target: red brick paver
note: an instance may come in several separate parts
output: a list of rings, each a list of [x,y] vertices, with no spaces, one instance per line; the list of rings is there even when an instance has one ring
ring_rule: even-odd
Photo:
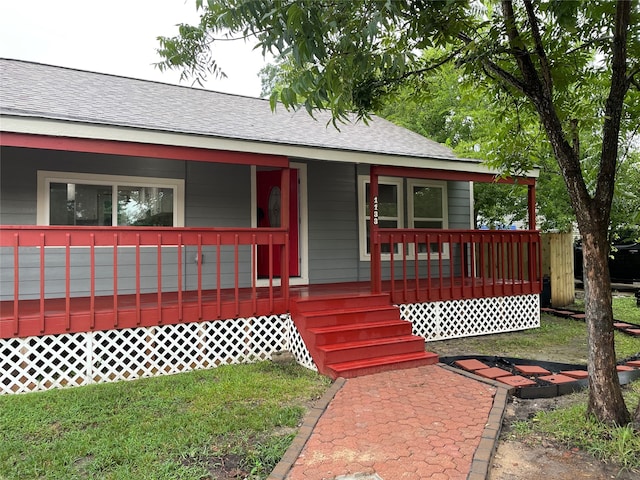
[[[552,373],[544,368],[537,365],[515,365],[515,369],[521,373],[525,375],[548,375]]]
[[[463,360],[458,360],[454,362],[455,365],[465,370],[470,371],[474,371],[482,369],[486,369],[490,367],[482,362],[476,359],[467,359]]]
[[[640,368],[640,360],[633,360],[626,362],[626,365],[629,366]]]
[[[518,375],[512,376],[505,376],[497,378],[496,380],[506,384],[513,387],[525,387],[534,386],[538,384],[536,382],[525,377]]]
[[[623,322],[614,322],[614,327],[622,329],[628,328],[633,326],[633,325]]]
[[[440,478],[451,480],[467,478],[491,411],[496,388],[438,366],[432,365],[416,368],[382,373],[349,379],[335,396],[316,424],[304,448],[287,475],[287,480],[328,480],[343,475],[376,474],[384,480]]]
[[[493,367],[481,370],[476,370],[474,373],[485,378],[494,379],[501,377],[508,376],[512,375],[511,372],[501,369],[497,367]]]
[[[572,382],[576,381],[576,379],[572,377],[560,374],[554,374],[556,375],[541,376],[540,379],[549,382],[553,384],[560,384],[565,383]]]
[[[635,370],[635,368],[631,366],[625,365],[617,365],[616,368],[618,372],[630,371]]]

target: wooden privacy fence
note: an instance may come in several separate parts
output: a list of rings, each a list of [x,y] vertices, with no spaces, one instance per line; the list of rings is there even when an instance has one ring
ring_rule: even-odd
[[[574,264],[573,243],[573,235],[570,233],[545,233],[541,235],[542,243],[542,274],[550,280],[550,298],[551,306],[556,307],[560,307],[568,305],[574,302],[575,296]]]

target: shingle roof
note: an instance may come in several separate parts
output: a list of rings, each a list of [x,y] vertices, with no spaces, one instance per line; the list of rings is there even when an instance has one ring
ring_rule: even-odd
[[[426,158],[453,160],[458,159],[449,148],[376,116],[366,125],[362,122],[341,125],[339,131],[329,124],[330,116],[329,112],[317,112],[315,121],[304,111],[287,111],[281,106],[274,115],[267,100],[221,93],[199,89],[15,60],[0,59],[0,114],[137,128],[151,130],[281,144]]]

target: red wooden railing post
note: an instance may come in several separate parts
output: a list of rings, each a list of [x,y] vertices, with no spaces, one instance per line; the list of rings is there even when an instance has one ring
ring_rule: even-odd
[[[19,233],[15,233],[14,236],[13,252],[14,268],[14,297],[13,301],[14,325],[13,332],[16,337],[19,333],[19,302],[20,292],[19,256],[20,238]],[[41,278],[41,282],[43,282],[42,277]]]
[[[290,229],[290,201],[291,177],[290,168],[283,168],[281,172],[281,198],[280,225],[285,233],[285,242],[279,247],[281,252],[280,259],[280,273],[281,291],[285,299],[286,307],[287,311],[290,310],[288,301],[289,281],[289,266],[290,246],[288,240]]]
[[[71,233],[66,233],[65,258],[65,322],[66,330],[69,331],[71,327],[70,323],[71,305],[71,279],[71,258],[70,254],[71,242]]]
[[[162,310],[162,234],[158,233],[157,238],[157,253],[156,251],[157,259],[157,306],[158,324],[162,324],[163,319]]]
[[[201,321],[203,318],[202,295],[202,266],[203,262],[202,239],[202,234],[197,234],[198,241],[196,258],[197,268],[197,283],[198,305],[198,317]]]
[[[46,282],[45,273],[45,243],[46,245],[45,237],[44,233],[40,235],[40,333],[44,333],[46,329],[45,321],[45,286]]]
[[[95,234],[92,233],[90,236],[90,328],[93,330],[95,327],[95,279],[96,273],[95,258]]]
[[[536,230],[536,200],[535,183],[528,185],[528,199],[527,197],[528,205],[528,216],[529,230]]]

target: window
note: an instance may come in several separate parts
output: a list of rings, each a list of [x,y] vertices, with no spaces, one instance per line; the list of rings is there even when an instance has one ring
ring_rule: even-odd
[[[99,175],[38,171],[38,224],[43,225],[110,226],[183,226],[184,180],[174,179]]]
[[[410,228],[421,228],[448,229],[447,186],[446,182],[420,180],[416,179],[408,179],[406,185],[407,189],[406,198],[404,192],[404,182],[403,178],[387,177],[379,177],[379,186],[378,204],[379,212],[379,227],[384,228],[404,228],[405,224]],[[360,251],[360,259],[364,261],[370,260],[370,231],[369,199],[370,185],[369,176],[358,176],[359,211]],[[431,259],[439,256],[448,257],[448,248],[446,244],[439,253],[437,244],[433,243],[429,246]],[[427,258],[427,245],[423,243],[418,245],[419,258]],[[382,245],[383,257],[389,258],[389,245]],[[411,245],[407,257],[412,258],[415,254],[413,245]],[[395,245],[394,255],[399,253],[399,246]],[[407,209],[407,218],[403,217],[405,204]]]
[[[446,182],[427,181],[410,179],[408,181],[408,214],[409,228],[422,228],[445,229],[448,227],[447,222],[447,199]],[[429,248],[432,255],[436,254],[448,255],[448,250],[445,244],[444,250],[439,252],[437,243],[432,243]],[[425,243],[418,244],[418,252],[420,257],[427,257],[427,247]]]
[[[382,228],[402,228],[403,224],[403,182],[401,178],[379,177],[378,200],[379,221],[378,225]],[[361,260],[370,260],[370,221],[369,200],[370,184],[368,176],[359,176],[359,196],[360,252]],[[389,245],[382,245],[382,253],[388,255],[390,252]],[[399,253],[397,245],[393,254]]]

